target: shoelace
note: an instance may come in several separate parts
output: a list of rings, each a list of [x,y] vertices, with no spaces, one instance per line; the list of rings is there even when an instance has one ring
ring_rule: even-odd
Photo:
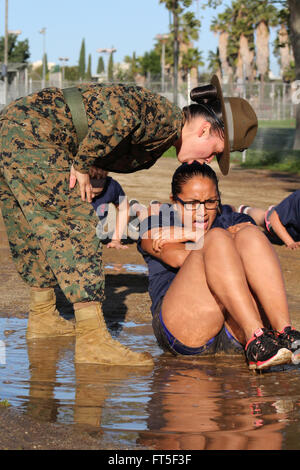
[[[275,334],[273,330],[268,330],[264,328],[263,330],[263,334],[261,336],[255,337],[255,338],[249,345],[250,349],[256,347],[257,349],[258,347],[261,352],[265,352],[267,348],[267,344],[271,344],[272,343],[274,345],[278,344]],[[264,339],[264,342],[262,342],[262,339]]]

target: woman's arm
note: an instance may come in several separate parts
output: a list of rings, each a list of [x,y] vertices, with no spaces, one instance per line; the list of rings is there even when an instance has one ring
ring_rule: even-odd
[[[168,226],[166,227],[160,227],[151,229],[143,235],[141,243],[142,249],[151,255],[159,259],[170,266],[176,268],[181,267],[190,252],[185,243],[190,241],[195,242],[196,240],[196,232],[189,232],[182,227],[174,226]]]
[[[270,216],[269,218],[272,228],[276,234],[285,244],[289,249],[295,249],[300,247],[300,243],[295,242],[291,236],[289,234],[284,226],[281,222],[279,217],[276,211],[274,210]]]
[[[124,233],[127,227],[129,219],[129,205],[128,201],[126,197],[125,197],[117,207],[116,205],[116,226],[112,238],[111,242],[107,244],[107,248],[125,249],[129,248],[125,245],[122,245],[121,240]]]
[[[227,230],[228,231],[233,235],[234,235],[242,229],[250,225],[254,225],[250,222],[243,222],[235,225],[229,226]]]
[[[178,242],[170,244],[166,244],[162,247],[160,251],[153,251],[153,240],[149,239],[145,239],[141,241],[141,248],[148,253],[153,256],[157,258],[166,264],[174,268],[180,268],[183,264],[188,255],[189,255],[190,251],[185,249],[184,243],[178,243]]]

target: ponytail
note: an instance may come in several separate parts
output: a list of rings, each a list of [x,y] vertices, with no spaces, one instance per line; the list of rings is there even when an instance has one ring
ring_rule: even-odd
[[[222,117],[221,103],[217,97],[217,90],[212,84],[199,87],[197,87],[191,90],[190,95],[191,100],[197,104],[192,103],[192,104],[183,108],[183,111],[186,121],[190,121],[198,116],[202,117],[211,124],[212,128],[212,132],[218,133],[221,138],[224,138],[224,123]]]

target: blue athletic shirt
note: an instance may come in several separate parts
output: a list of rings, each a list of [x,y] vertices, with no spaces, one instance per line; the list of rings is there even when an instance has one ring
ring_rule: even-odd
[[[277,213],[282,224],[283,224],[287,231],[294,240],[295,241],[300,241],[300,189],[291,194],[280,203],[273,208]]]
[[[108,215],[109,203],[113,203],[114,205],[118,206],[125,195],[124,191],[120,184],[115,180],[111,177],[108,176],[106,179],[105,185],[101,194],[92,200],[92,204],[98,216],[101,221],[105,219]]]
[[[149,281],[148,288],[149,294],[152,302],[151,311],[153,316],[157,303],[165,294],[180,268],[174,268],[164,263],[148,253],[141,248],[141,239],[142,235],[152,228],[156,228],[172,226],[182,226],[181,220],[171,204],[161,204],[159,215],[154,215],[149,217],[141,222],[140,231],[140,238],[137,244],[137,249],[142,255],[148,266],[148,277]],[[221,205],[222,213],[217,215],[215,220],[211,228],[219,227],[225,229],[240,223],[250,222],[254,225],[256,225],[253,219],[247,215],[234,212],[229,205]]]

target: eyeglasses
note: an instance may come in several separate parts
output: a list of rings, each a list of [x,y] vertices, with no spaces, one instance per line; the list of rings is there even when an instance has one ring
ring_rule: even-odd
[[[193,211],[199,210],[202,204],[203,204],[206,209],[209,210],[216,210],[220,204],[220,200],[218,199],[208,199],[204,201],[184,201],[177,196],[176,199],[177,200],[183,205],[186,210]]]

